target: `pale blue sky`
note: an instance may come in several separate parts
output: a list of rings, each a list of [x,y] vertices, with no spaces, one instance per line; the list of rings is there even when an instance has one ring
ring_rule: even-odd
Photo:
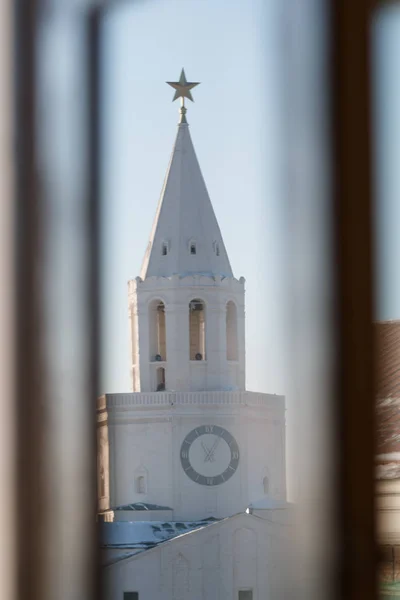
[[[376,21],[375,37],[376,43],[375,77],[376,141],[376,162],[377,166],[376,189],[378,204],[377,222],[378,262],[378,318],[383,319],[400,318],[400,6],[393,5],[382,10]]]

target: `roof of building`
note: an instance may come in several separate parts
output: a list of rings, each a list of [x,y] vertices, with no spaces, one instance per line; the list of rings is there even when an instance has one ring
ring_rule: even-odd
[[[154,547],[158,544],[194,530],[199,529],[216,522],[216,518],[210,518],[196,521],[180,522],[146,521],[140,521],[130,522],[126,521],[102,522],[99,523],[100,533],[100,546],[110,548],[118,548],[144,550]]]
[[[377,353],[377,372],[376,376],[377,390],[377,398],[396,398],[400,399],[400,320],[389,321],[377,322],[375,325],[375,329]]]
[[[141,278],[158,277],[168,277],[175,274],[181,275],[198,274],[233,276],[229,260],[218,224],[206,187],[195,152],[187,123],[180,121],[174,146],[164,182],[151,233],[141,270]]]
[[[400,345],[400,320],[378,322],[375,325],[375,339],[377,356],[376,383],[377,413],[377,479],[392,479],[400,477]]]
[[[172,508],[165,506],[147,503],[134,503],[130,504],[122,505],[114,507],[109,510],[116,511],[171,511]]]
[[[391,480],[400,478],[400,453],[391,453],[387,454],[381,454],[377,456],[375,473],[378,480]]]
[[[116,563],[127,561],[141,557],[144,553],[157,551],[161,544],[173,544],[177,543],[187,536],[191,536],[199,534],[209,528],[221,527],[233,520],[244,519],[244,525],[251,520],[256,520],[258,527],[264,527],[268,531],[276,531],[276,527],[282,528],[282,524],[275,523],[251,514],[245,512],[236,514],[220,519],[215,519],[211,518],[200,521],[181,523],[181,525],[188,525],[187,530],[178,528],[179,523],[169,523],[170,526],[176,525],[176,533],[162,539],[155,538],[153,542],[149,541],[150,530],[145,534],[148,540],[147,545],[142,542],[138,541],[132,545],[116,544],[103,545],[103,550],[112,549],[122,550],[118,554],[105,556],[102,562],[102,567],[111,567]],[[144,532],[144,528],[138,528],[137,525],[143,525],[160,527],[160,522],[138,522],[134,523],[118,522],[120,533],[124,530],[129,533],[127,525],[131,525],[131,533],[134,537],[141,536]],[[100,531],[108,529],[105,526],[115,525],[115,523],[102,523]],[[157,534],[161,533],[156,530]],[[112,531],[111,527],[108,531]]]

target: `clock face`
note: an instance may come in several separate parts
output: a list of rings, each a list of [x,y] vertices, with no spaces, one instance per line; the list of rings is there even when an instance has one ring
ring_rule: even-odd
[[[213,425],[204,425],[198,427],[190,432],[185,438],[181,447],[180,454],[182,467],[188,477],[198,484],[210,486],[218,485],[227,481],[235,472],[239,463],[239,448],[237,443],[233,436],[225,429],[219,426]]]

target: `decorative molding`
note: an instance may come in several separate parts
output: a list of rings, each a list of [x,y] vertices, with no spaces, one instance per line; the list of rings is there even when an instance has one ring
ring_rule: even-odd
[[[123,418],[116,418],[109,421],[108,425],[114,425],[145,424],[168,423],[172,421],[174,417],[170,416],[171,417],[157,418],[150,417],[146,418],[133,418],[129,419]]]
[[[267,425],[271,423],[271,419],[270,415],[260,416],[251,418],[240,412],[221,413],[220,408],[217,404],[216,406],[203,406],[199,407],[200,413],[189,413],[188,412],[175,414],[177,413],[171,409],[172,414],[170,416],[162,418],[147,416],[142,418],[133,416],[125,416],[129,411],[123,412],[118,410],[114,415],[110,417],[106,425],[111,427],[114,426],[120,426],[144,424],[167,423],[172,422],[177,418],[184,416],[190,418],[197,417],[204,418],[205,415],[201,413],[205,413],[210,416],[213,411],[216,414],[211,417],[213,418],[219,417],[226,419],[230,418],[235,419],[239,419],[241,423],[259,423],[261,422]],[[166,406],[165,410],[169,410],[171,408]],[[140,411],[140,407],[136,409]]]
[[[284,397],[282,396],[243,391],[212,391],[202,392],[152,392],[148,393],[137,392],[125,394],[108,394],[105,398],[106,405],[108,410],[115,408],[132,407],[138,407],[145,408],[184,405],[184,406],[209,405],[227,406],[229,405],[240,406],[278,408],[281,410],[285,409]],[[275,423],[280,424],[280,420]]]
[[[177,274],[167,277],[162,276],[158,277],[155,276],[149,277],[143,280],[139,277],[134,280],[130,280],[128,283],[129,294],[134,294],[140,287],[141,291],[149,290],[182,287],[198,286],[200,282],[207,285],[215,287],[215,283],[218,282],[218,287],[234,287],[241,290],[243,289],[245,282],[244,278],[238,279],[234,277],[221,275],[216,276],[206,273],[200,273],[196,274],[190,273]]]

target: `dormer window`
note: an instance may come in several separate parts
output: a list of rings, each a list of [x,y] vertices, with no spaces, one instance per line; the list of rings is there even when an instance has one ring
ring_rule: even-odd
[[[196,253],[196,245],[193,241],[190,245],[190,253],[191,255],[195,255]]]
[[[162,244],[161,251],[162,256],[166,256],[168,253],[168,242],[164,241]]]

